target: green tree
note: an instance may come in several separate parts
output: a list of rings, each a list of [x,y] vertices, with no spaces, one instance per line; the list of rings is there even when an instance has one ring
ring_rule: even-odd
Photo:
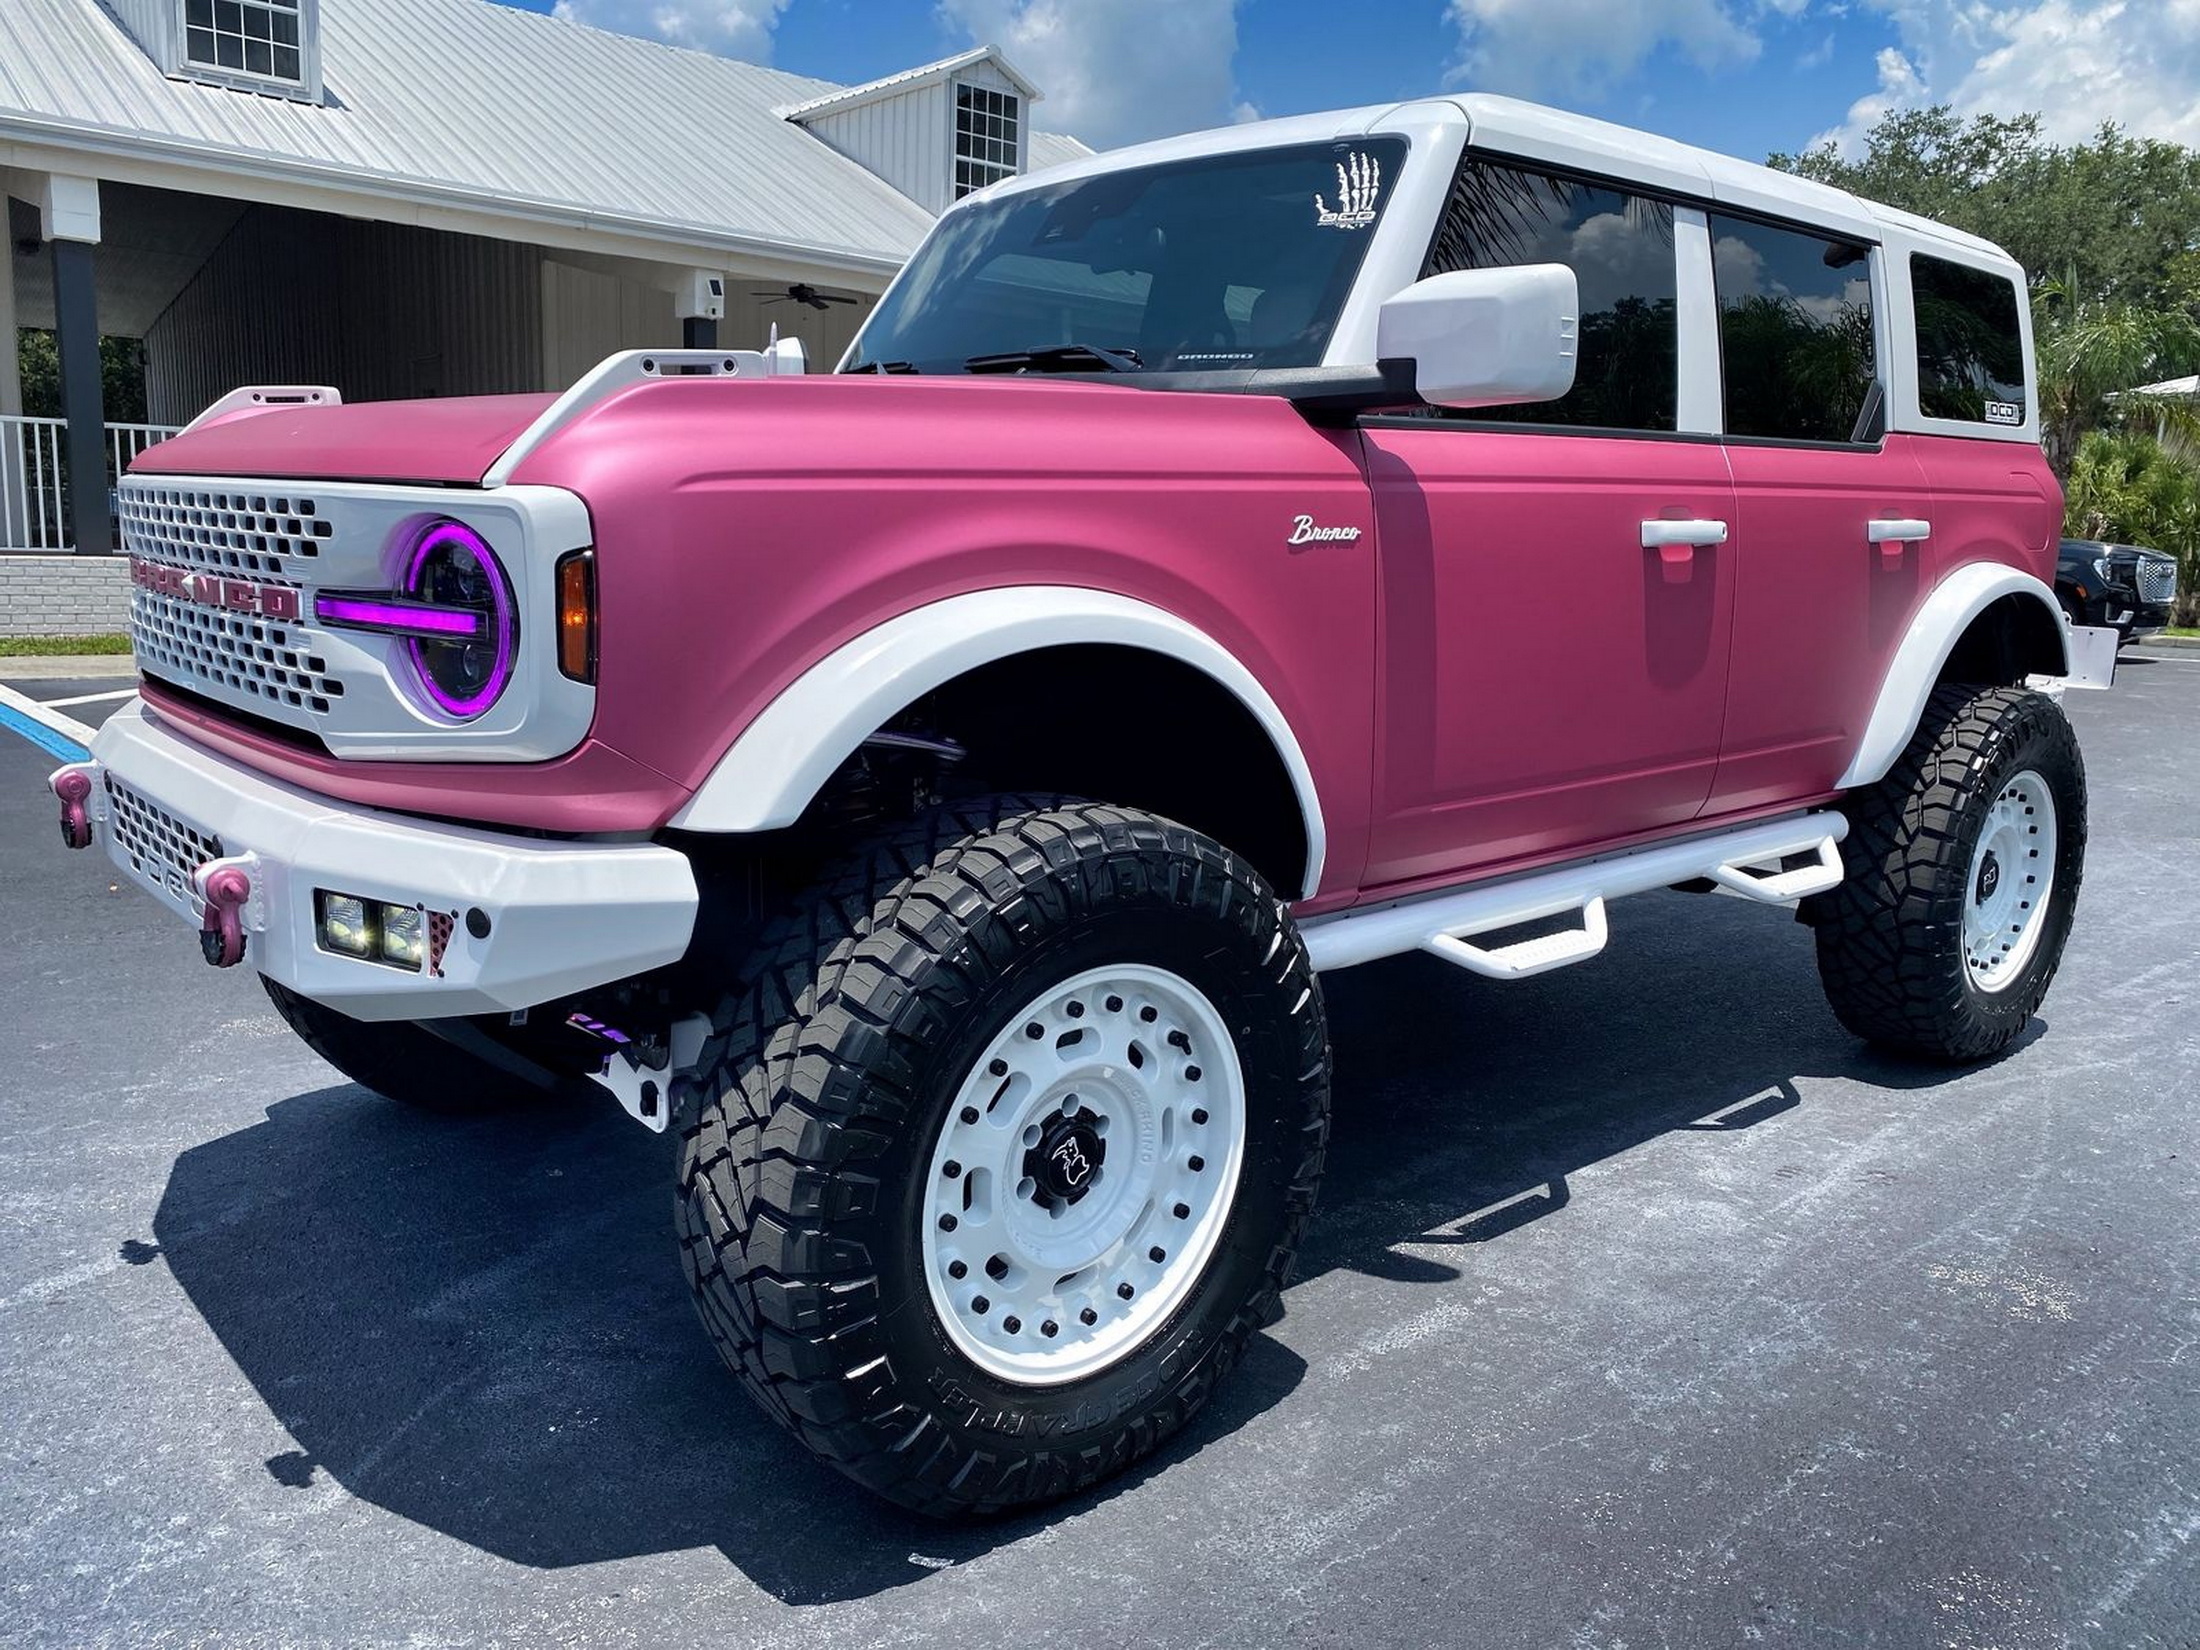
[[[1851,161],[1829,143],[1798,155],[1772,154],[1770,164],[1983,236],[2008,249],[2034,275],[2053,271],[2084,298],[2156,308],[2191,308],[2200,290],[2200,152],[2157,139],[2135,139],[2106,123],[2089,142],[2062,147],[2045,142],[2037,115],[1960,117],[1944,106],[1888,113],[1865,136],[1863,157]]]
[[[148,421],[143,346],[135,339],[107,336],[101,338],[101,357],[105,419],[117,423],[140,423]],[[35,417],[62,417],[59,353],[56,334],[49,329],[25,328],[18,333],[18,358],[24,415]]]
[[[2034,324],[2043,447],[2059,473],[2067,476],[2085,433],[2126,417],[2148,418],[2200,441],[2200,418],[2192,401],[2143,399],[2124,394],[2134,386],[2181,374],[2200,354],[2200,322],[2183,309],[2155,309],[2124,301],[2086,297],[2068,276],[2043,281],[2035,291]]]

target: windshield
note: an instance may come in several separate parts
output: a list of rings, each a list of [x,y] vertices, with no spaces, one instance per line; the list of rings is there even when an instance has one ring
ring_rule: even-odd
[[[964,208],[943,221],[867,324],[843,371],[1222,371],[1318,365],[1406,154],[1400,138],[1255,150],[1127,170],[1015,193]]]

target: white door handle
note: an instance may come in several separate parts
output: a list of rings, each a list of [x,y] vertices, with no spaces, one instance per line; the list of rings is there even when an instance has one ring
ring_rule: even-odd
[[[1728,525],[1720,520],[1688,519],[1652,519],[1641,522],[1641,543],[1644,548],[1659,548],[1667,546],[1704,546],[1724,544],[1728,539]]]
[[[1892,519],[1872,519],[1867,524],[1867,540],[1873,544],[1900,543],[1923,541],[1930,536],[1931,527],[1929,521],[1907,518]]]

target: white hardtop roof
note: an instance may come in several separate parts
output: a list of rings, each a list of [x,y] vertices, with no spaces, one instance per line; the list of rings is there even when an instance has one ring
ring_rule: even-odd
[[[1474,149],[1590,174],[1632,181],[1651,189],[1872,242],[1929,243],[1979,262],[2016,272],[2015,261],[1993,243],[1923,217],[1870,201],[1823,183],[1619,125],[1495,94],[1464,94],[1249,123],[1130,147],[1050,170],[1044,177],[1006,181],[987,195],[1041,187],[1130,165],[1152,164],[1271,146],[1338,141],[1425,123],[1434,115],[1464,120]]]
[[[853,271],[892,272],[932,225],[926,210],[780,113],[788,107],[851,95],[832,83],[477,0],[321,0],[324,100],[314,104],[167,78],[98,0],[0,0],[0,165],[60,169],[75,155],[125,178],[250,197],[254,179],[402,205],[373,215],[434,211],[553,225],[565,232],[631,234],[685,249],[803,258]],[[1034,166],[1083,150],[1071,140],[1032,133]],[[953,72],[936,63],[911,74]]]

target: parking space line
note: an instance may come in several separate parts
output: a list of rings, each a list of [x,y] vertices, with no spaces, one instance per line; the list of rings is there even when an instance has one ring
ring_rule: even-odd
[[[87,756],[95,730],[85,724],[48,707],[4,684],[0,684],[0,725],[62,761],[81,761]]]
[[[40,701],[47,709],[57,709],[122,700],[135,696],[138,690],[134,687],[111,691]]]

